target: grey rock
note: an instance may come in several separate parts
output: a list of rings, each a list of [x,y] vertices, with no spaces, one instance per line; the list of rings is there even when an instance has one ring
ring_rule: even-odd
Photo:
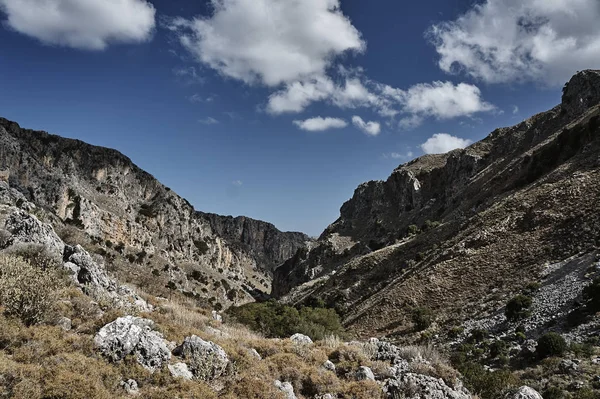
[[[168,365],[168,368],[172,376],[176,378],[182,378],[188,380],[192,380],[194,376],[185,363],[180,362],[172,365]]]
[[[323,395],[317,396],[316,395],[315,399],[334,399],[337,397],[332,394],[328,393]]]
[[[335,372],[336,368],[335,364],[329,360],[326,360],[322,365],[321,367],[325,370],[333,372]]]
[[[171,358],[171,354],[167,346],[167,342],[163,338],[161,334],[152,330],[154,323],[152,320],[129,316],[119,318],[113,322],[108,324],[101,328],[94,338],[95,345],[105,357],[115,362],[123,360],[126,356],[131,355],[135,356],[136,361],[147,369],[151,371],[158,369]]]
[[[221,376],[225,371],[229,362],[226,352],[218,345],[209,341],[205,341],[197,336],[193,335],[190,337],[186,337],[181,347],[175,350],[176,354],[180,353],[183,358],[187,360],[189,367],[195,378],[203,380],[211,380]]]
[[[130,395],[135,396],[139,395],[139,390],[138,385],[136,381],[132,379],[128,379],[127,381],[121,381],[120,386]]]
[[[522,386],[514,393],[508,396],[507,395],[507,399],[543,399],[543,398],[537,391],[530,387],[526,386]]]
[[[282,382],[278,380],[277,379],[274,383],[275,387],[281,391],[285,396],[285,399],[297,399],[297,398],[294,392],[292,384],[288,382]]]
[[[298,333],[296,333],[290,337],[290,340],[294,343],[300,345],[305,345],[312,344],[313,342],[311,338],[305,335]]]
[[[4,229],[8,231],[11,235],[8,245],[27,244],[39,244],[44,246],[52,254],[58,257],[62,257],[65,245],[54,231],[51,225],[42,223],[34,216],[22,210],[14,210],[6,219]]]
[[[400,397],[408,399],[471,399],[471,396],[467,390],[463,388],[454,389],[446,385],[443,380],[424,375],[409,373],[405,373],[398,377],[387,380],[383,386],[383,390],[387,397],[393,399]]]
[[[563,373],[568,374],[578,370],[579,367],[577,363],[572,360],[564,359],[562,360],[561,360],[558,366],[559,371]]]
[[[60,327],[65,331],[70,331],[72,327],[72,320],[66,317],[61,317],[56,321],[56,325]]]
[[[368,380],[374,381],[375,380],[375,376],[372,370],[368,367],[364,366],[360,366],[358,370],[356,371],[355,375],[355,379],[359,381]]]
[[[249,350],[248,348],[248,353],[252,356],[259,360],[262,360],[262,356],[260,355],[256,349],[252,348],[250,348]]]
[[[222,317],[217,311],[213,310],[212,312],[212,316],[213,320],[220,322],[222,322]]]

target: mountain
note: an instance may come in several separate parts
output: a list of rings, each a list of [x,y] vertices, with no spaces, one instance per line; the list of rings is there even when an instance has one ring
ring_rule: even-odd
[[[253,296],[269,292],[274,269],[312,240],[302,233],[282,233],[271,224],[243,217],[235,218],[203,213],[195,210],[191,204],[135,165],[130,159],[115,150],[99,147],[38,131],[23,129],[16,123],[0,118],[0,167],[3,171],[1,177],[25,195],[26,199],[47,212],[52,223],[66,241],[83,245],[82,239],[88,240],[87,249],[103,256],[111,268],[124,280],[153,287],[159,291],[171,283],[191,296],[210,301],[213,306],[245,303],[253,300]]]
[[[299,304],[320,299],[340,312],[347,327],[365,337],[382,335],[408,337],[413,330],[411,316],[415,309],[427,309],[434,314],[441,333],[474,320],[487,320],[487,328],[498,321],[508,300],[530,285],[540,286],[549,297],[532,298],[543,314],[534,314],[529,326],[533,330],[565,322],[573,304],[580,300],[582,290],[598,272],[594,268],[600,242],[600,105],[600,71],[589,70],[578,73],[565,85],[561,104],[512,127],[497,129],[483,140],[466,148],[439,155],[427,155],[398,167],[386,181],[372,181],[359,186],[351,199],[341,207],[340,217],[324,231],[312,249],[303,248],[276,271],[273,292],[285,302]],[[561,277],[575,275],[573,284],[565,285]]]

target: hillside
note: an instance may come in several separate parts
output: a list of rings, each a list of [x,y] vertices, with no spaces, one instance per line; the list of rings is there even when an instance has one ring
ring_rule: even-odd
[[[274,293],[285,302],[296,304],[319,298],[342,314],[346,326],[363,337],[387,335],[399,340],[415,340],[411,312],[417,308],[424,308],[436,315],[431,334],[445,336],[454,328],[473,328],[474,319],[487,327],[500,324],[505,331],[510,327],[502,323],[504,307],[510,298],[531,284],[543,286],[546,297],[534,298],[546,310],[526,322],[527,333],[533,337],[551,327],[571,330],[562,325],[581,299],[581,291],[596,275],[597,250],[600,245],[600,95],[600,71],[583,71],[574,76],[565,87],[561,105],[512,127],[497,129],[483,140],[463,149],[440,155],[426,155],[396,169],[386,181],[372,181],[359,186],[351,199],[342,206],[340,218],[328,227],[311,250],[302,249],[275,272]],[[574,274],[578,278],[570,285],[559,287],[560,277]],[[561,298],[560,307],[552,307],[550,298]],[[574,338],[583,339],[588,335],[575,333]]]
[[[149,291],[166,294],[165,284],[173,283],[179,289],[214,306],[224,306],[252,301],[254,296],[270,292],[272,273],[275,267],[290,257],[311,239],[300,233],[282,233],[271,224],[246,218],[234,218],[197,212],[190,203],[159,182],[152,176],[139,168],[127,157],[115,150],[99,147],[42,132],[23,129],[16,123],[0,118],[0,166],[11,186],[21,192],[27,200],[46,211],[48,219],[68,242],[85,245],[91,251],[104,256],[110,269],[116,272],[122,280],[145,286]]]

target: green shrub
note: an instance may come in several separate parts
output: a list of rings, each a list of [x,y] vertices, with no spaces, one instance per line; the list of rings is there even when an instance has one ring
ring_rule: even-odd
[[[423,231],[427,231],[432,230],[440,226],[442,224],[438,221],[436,221],[426,220],[423,227]]]
[[[329,335],[344,335],[344,330],[339,316],[333,309],[304,307],[299,309],[281,304],[274,300],[262,303],[252,303],[237,307],[230,308],[227,313],[238,321],[254,330],[262,333],[268,337],[276,337],[281,338],[288,337],[296,333],[302,333],[317,341]]]
[[[543,394],[543,398],[546,399],[566,399],[567,395],[564,391],[557,387],[550,387],[544,391]]]
[[[430,327],[434,320],[435,316],[432,310],[424,307],[419,307],[412,310],[412,320],[416,331],[422,331]]]
[[[532,302],[532,298],[528,296],[524,295],[517,295],[508,302],[506,306],[505,313],[506,318],[510,321],[516,321],[523,318],[527,317],[529,313],[527,309],[531,308]]]
[[[416,225],[409,225],[407,229],[408,236],[409,235],[416,235],[420,233],[420,230],[418,226]]]
[[[18,317],[24,324],[29,326],[41,322],[49,316],[55,304],[57,296],[57,290],[60,285],[60,279],[56,269],[43,270],[34,266],[29,262],[13,255],[0,254],[0,304],[4,307],[4,311],[7,316]]]
[[[587,303],[586,305],[588,309],[592,312],[596,312],[600,311],[600,278],[596,278],[591,284],[584,288],[583,295]]]
[[[508,345],[505,341],[501,340],[496,340],[489,346],[490,352],[490,357],[492,358],[496,358],[503,355],[506,355],[508,350]]]
[[[550,332],[545,334],[538,339],[537,344],[536,352],[541,359],[553,356],[562,356],[567,349],[567,344],[564,338],[559,334],[554,332]]]
[[[480,364],[475,362],[467,362],[458,368],[462,375],[466,386],[470,389],[472,393],[478,394],[483,399],[497,399],[504,398],[506,394],[512,388],[517,388],[520,384],[518,378],[508,370],[497,370],[491,373]]]

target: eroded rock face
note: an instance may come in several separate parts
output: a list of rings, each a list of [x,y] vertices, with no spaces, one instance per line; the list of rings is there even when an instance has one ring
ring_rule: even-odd
[[[445,384],[443,380],[424,375],[409,373],[405,373],[393,379],[387,380],[383,389],[388,398],[394,398],[403,397],[407,399],[471,399],[471,395],[465,390],[456,390],[449,387]]]
[[[211,380],[220,376],[224,373],[229,363],[228,357],[225,351],[218,345],[210,341],[206,341],[195,335],[190,337],[186,337],[182,345],[174,351],[175,353],[182,356],[187,362],[191,371],[195,378],[203,380]]]
[[[12,211],[6,220],[4,228],[12,235],[7,243],[10,248],[10,246],[20,244],[37,244],[42,245],[52,254],[56,256],[62,257],[65,245],[59,237],[55,233],[51,225],[42,223],[34,216],[23,210],[13,208]]]
[[[94,338],[95,345],[104,356],[112,361],[117,362],[123,360],[126,356],[131,355],[135,356],[137,362],[149,370],[153,371],[162,367],[171,357],[171,353],[162,335],[152,329],[154,324],[152,320],[129,316],[119,318],[113,322],[108,324],[101,328]]]
[[[507,399],[543,399],[541,395],[535,390],[534,389],[527,386],[521,386],[515,393],[511,395],[507,396]]]

